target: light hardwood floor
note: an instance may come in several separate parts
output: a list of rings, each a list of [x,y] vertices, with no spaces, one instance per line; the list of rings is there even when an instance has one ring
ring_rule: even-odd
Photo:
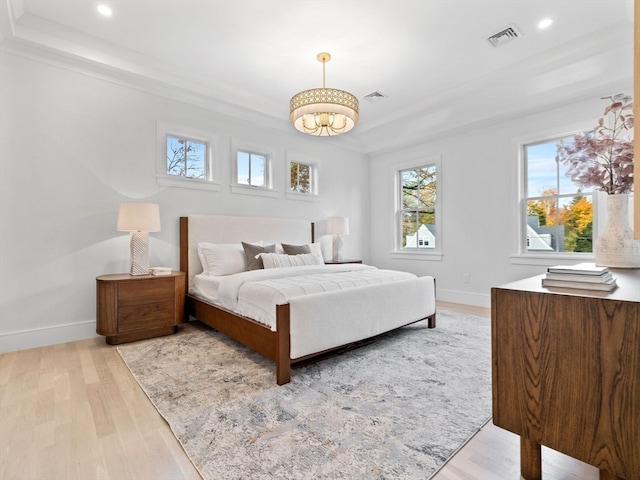
[[[201,478],[167,425],[140,388],[115,350],[101,338],[92,339],[15,352],[0,355],[0,478],[4,480],[16,479],[141,480],[181,479],[196,480]],[[435,480],[519,480],[519,437],[487,423],[433,479]],[[597,480],[598,473],[596,469],[558,453],[545,449],[543,455],[543,470],[546,480]],[[485,316],[490,316],[490,310],[439,302],[438,308]],[[183,326],[179,334],[199,328],[196,322]]]

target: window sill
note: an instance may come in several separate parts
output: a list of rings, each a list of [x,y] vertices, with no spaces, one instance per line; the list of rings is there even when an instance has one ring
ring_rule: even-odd
[[[415,260],[422,261],[442,261],[443,255],[441,252],[434,252],[412,251],[394,251],[390,253],[390,258],[395,259]]]
[[[182,178],[175,176],[156,175],[157,184],[161,186],[166,186],[184,188],[196,189],[214,191],[220,191],[221,185],[215,182],[205,180],[189,178]]]
[[[286,192],[284,197],[289,200],[293,200],[313,202],[319,202],[322,198],[316,194],[306,194],[302,193]]]
[[[514,265],[524,265],[547,266],[551,266],[561,264],[570,264],[588,262],[593,262],[595,258],[593,253],[551,253],[547,254],[530,254],[510,255],[510,263]]]
[[[238,194],[260,196],[265,197],[276,198],[279,192],[275,190],[261,187],[247,186],[243,185],[233,184],[231,187],[231,192],[234,194]]]

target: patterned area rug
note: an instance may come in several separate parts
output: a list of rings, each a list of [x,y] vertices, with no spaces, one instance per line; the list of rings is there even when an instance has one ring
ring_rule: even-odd
[[[165,337],[118,347],[118,351],[147,395],[167,422],[204,479],[254,479],[275,478],[298,479],[428,479],[487,421],[491,414],[490,319],[438,311],[437,329],[427,329],[425,321],[382,336],[366,346],[293,370],[291,383],[280,387],[275,385],[275,364],[212,330]]]

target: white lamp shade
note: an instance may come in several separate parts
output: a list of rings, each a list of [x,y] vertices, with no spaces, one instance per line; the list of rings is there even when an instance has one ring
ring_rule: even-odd
[[[349,235],[349,217],[329,217],[327,224],[327,234],[332,235]]]
[[[159,208],[158,204],[133,202],[120,203],[117,226],[117,231],[128,231],[157,232],[161,231]]]

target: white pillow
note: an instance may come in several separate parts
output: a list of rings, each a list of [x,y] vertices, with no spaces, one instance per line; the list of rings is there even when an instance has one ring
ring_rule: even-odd
[[[209,274],[218,276],[238,273],[246,270],[246,266],[244,250],[241,244],[216,244],[204,242],[197,243],[197,251],[205,274]]]
[[[313,253],[293,255],[280,254],[276,253],[261,253],[259,255],[263,262],[265,269],[272,268],[278,268],[311,265],[323,265],[324,263],[322,257]]]
[[[311,248],[310,249],[311,253],[317,255],[322,261],[323,264],[324,262],[321,246],[320,243],[312,243],[307,245]]]

